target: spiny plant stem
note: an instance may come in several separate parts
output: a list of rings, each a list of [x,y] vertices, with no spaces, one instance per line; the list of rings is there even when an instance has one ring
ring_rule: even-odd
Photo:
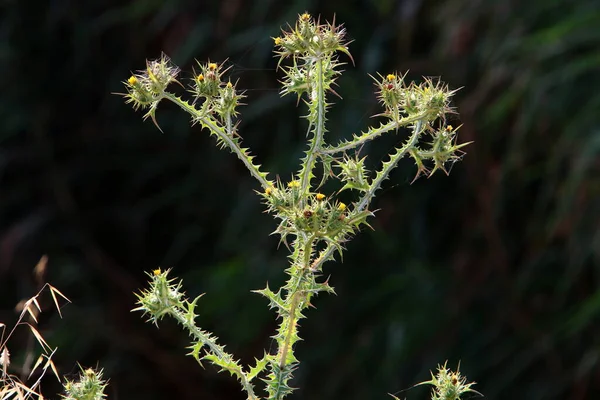
[[[287,323],[287,332],[283,343],[278,353],[280,354],[279,361],[279,365],[282,369],[286,366],[287,362],[287,356],[291,346],[291,338],[293,333],[296,329],[296,312],[298,311],[299,299],[299,292],[295,292],[290,294],[292,299],[290,306],[291,311]]]
[[[379,173],[376,178],[371,184],[369,190],[365,193],[360,201],[355,206],[353,214],[356,214],[367,208],[375,195],[375,191],[380,187],[382,182],[387,179],[392,169],[394,169],[397,164],[411,149],[415,147],[418,141],[418,138],[423,128],[423,124],[418,120],[413,128],[413,132],[407,143],[402,148],[398,149],[396,153],[392,155],[390,160]],[[310,270],[314,272],[320,270],[325,262],[333,259],[333,255],[336,249],[335,245],[329,243],[323,251],[318,259],[311,265]]]
[[[396,149],[395,153],[390,155],[390,160],[384,164],[381,170],[377,173],[376,177],[372,182],[369,188],[365,193],[360,201],[356,205],[354,212],[357,213],[367,208],[375,195],[375,193],[381,186],[382,182],[388,178],[391,171],[396,167],[398,163],[409,151],[415,147],[418,142],[419,135],[422,133],[423,127],[422,121],[417,121],[413,128],[413,132],[406,144],[400,148]]]
[[[418,121],[423,118],[423,114],[419,114],[412,116],[403,118],[399,120],[393,120],[376,128],[372,128],[359,136],[355,135],[353,140],[346,142],[334,147],[325,148],[321,150],[321,154],[334,154],[354,149],[367,142],[375,139],[385,133],[395,130],[397,130],[402,127],[407,126]]]
[[[249,155],[247,149],[242,148],[239,144],[239,140],[236,138],[231,125],[231,117],[227,117],[228,125],[227,130],[223,127],[214,119],[197,109],[192,105],[171,93],[165,91],[164,98],[171,101],[190,114],[194,120],[198,122],[203,126],[208,128],[210,132],[218,137],[219,143],[223,143],[229,149],[236,154],[239,159],[243,162],[253,177],[257,179],[263,188],[272,187],[273,183],[265,178],[267,174],[261,173],[258,166],[252,163],[253,156]]]
[[[317,111],[316,118],[312,119],[312,115],[309,115],[310,123],[314,128],[313,136],[310,147],[307,153],[305,160],[302,165],[300,183],[302,193],[308,193],[310,189],[310,182],[313,175],[313,170],[323,142],[325,127],[325,91],[323,85],[323,62],[322,58],[317,58],[316,62],[316,85],[311,94],[311,103],[316,103]],[[312,97],[316,94],[316,98]]]

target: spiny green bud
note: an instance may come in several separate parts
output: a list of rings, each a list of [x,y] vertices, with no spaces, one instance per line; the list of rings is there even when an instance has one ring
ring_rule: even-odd
[[[161,269],[156,269],[147,275],[151,276],[150,288],[142,291],[138,294],[136,294],[138,307],[131,311],[141,311],[149,316],[150,321],[156,323],[171,309],[176,306],[180,306],[185,296],[181,289],[181,283],[175,283],[173,279],[168,279],[169,270],[162,271]]]
[[[303,93],[308,93],[310,90],[310,83],[308,79],[309,73],[308,74],[304,68],[299,68],[295,65],[293,66],[284,68],[285,75],[286,77],[284,81],[282,81],[282,87],[281,94],[284,95],[292,93],[296,93],[299,98]]]
[[[380,75],[380,79],[373,78],[375,81],[375,85],[378,89],[376,93],[377,97],[384,107],[386,112],[383,114],[396,119],[398,115],[399,106],[403,103],[405,95],[406,88],[404,84],[403,76],[401,76],[396,73],[390,73],[384,77]]]
[[[133,75],[125,82],[123,82],[127,89],[128,94],[124,94],[124,97],[126,97],[126,103],[132,103],[135,110],[141,108],[143,109],[147,107],[156,100],[152,93],[141,83],[145,80],[144,79],[143,75]]]
[[[76,380],[71,381],[67,380],[63,385],[66,394],[61,397],[67,400],[100,400],[105,398],[104,391],[107,385],[105,380],[102,379],[103,370],[97,371],[90,368],[84,370],[80,366],[81,372]]]
[[[416,385],[423,385],[428,384],[433,386],[431,400],[459,400],[463,394],[471,392],[481,395],[479,392],[471,388],[476,382],[467,383],[466,378],[460,374],[458,367],[455,373],[446,367],[447,362],[442,366],[438,366],[437,374],[435,375],[431,372],[432,378],[430,381],[422,382]]]
[[[235,86],[229,80],[224,87],[219,88],[219,95],[215,103],[215,111],[223,118],[226,116],[236,116],[237,114],[236,107],[240,105],[240,101],[244,96],[236,92]]]
[[[438,129],[430,129],[430,133],[433,138],[430,149],[425,150],[418,147],[411,149],[409,153],[417,165],[418,171],[413,181],[417,179],[421,174],[427,174],[430,176],[438,170],[448,173],[446,165],[449,163],[451,164],[461,159],[464,153],[461,149],[472,142],[463,143],[459,145],[455,145],[457,129],[449,125]],[[431,173],[424,165],[423,160],[432,160],[434,165]]]
[[[353,189],[361,191],[365,191],[368,190],[369,185],[367,181],[367,176],[368,172],[364,164],[366,157],[361,159],[355,158],[351,158],[346,155],[345,154],[343,160],[337,162],[337,167],[341,169],[338,178],[345,184],[340,191],[348,189]]]
[[[220,85],[221,87],[222,66],[210,61],[204,64],[197,62],[201,72],[196,73],[192,85],[192,93],[194,93],[197,98],[209,98],[216,97],[219,93]]]
[[[123,82],[128,92],[122,95],[126,98],[126,103],[132,103],[135,110],[140,108],[145,109],[156,105],[162,98],[168,85],[172,82],[179,83],[176,79],[180,69],[173,65],[168,57],[163,54],[160,59],[156,60],[147,61],[147,68],[137,73],[130,76],[127,81]]]
[[[434,83],[433,79],[426,79],[424,83],[414,88],[417,104],[418,112],[422,113],[427,121],[434,121],[436,118],[441,117],[453,111],[449,106],[451,97],[457,92],[455,90],[450,92],[448,86],[438,81]]]
[[[448,174],[448,172],[445,167],[446,163],[452,163],[461,159],[464,153],[459,149],[471,143],[463,143],[459,145],[455,145],[457,130],[450,125],[434,131],[434,140],[432,144],[431,157],[435,164],[434,168],[431,173],[433,174],[436,170],[441,170]]]

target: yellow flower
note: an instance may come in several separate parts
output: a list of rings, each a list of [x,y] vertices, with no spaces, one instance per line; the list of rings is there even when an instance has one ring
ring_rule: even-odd
[[[229,87],[229,89],[233,87],[233,85],[232,84],[229,80],[226,86],[228,89]]]
[[[321,193],[317,193],[316,195],[316,199],[319,201],[320,201],[324,200],[326,196],[325,195]]]
[[[205,79],[203,74],[199,74],[197,77],[197,79],[199,82],[203,82],[204,80]]]
[[[305,21],[309,21],[311,18],[311,17],[309,13],[303,13],[300,17],[301,20],[307,22]]]
[[[138,83],[138,79],[134,76],[133,75],[128,79],[128,83],[132,86]]]
[[[282,44],[282,38],[280,37],[275,37],[274,39],[273,37],[274,43],[274,44],[278,46]]]
[[[154,277],[155,276],[156,276],[160,275],[162,271],[161,270],[160,268],[153,270]]]
[[[208,65],[208,69],[211,71],[213,71],[217,69],[217,64],[215,63],[209,63]]]
[[[386,77],[389,82],[390,80],[390,82],[395,80],[396,78],[397,77],[393,74],[388,74],[387,77]]]
[[[347,208],[346,207],[345,203],[341,202],[340,204],[339,202],[338,209],[339,211],[343,211]]]
[[[265,190],[265,194],[268,196],[272,194],[273,189],[271,187],[267,187]]]
[[[300,182],[296,180],[292,180],[286,185],[290,188],[299,188],[300,186]]]

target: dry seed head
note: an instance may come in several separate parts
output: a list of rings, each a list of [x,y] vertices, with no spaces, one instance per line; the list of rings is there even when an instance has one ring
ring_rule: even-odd
[[[2,368],[5,372],[10,364],[10,354],[7,348],[5,347],[0,355],[0,365]]]

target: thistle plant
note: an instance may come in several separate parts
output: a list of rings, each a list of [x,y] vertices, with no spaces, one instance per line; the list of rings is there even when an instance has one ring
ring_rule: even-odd
[[[261,187],[256,191],[277,222],[276,232],[289,250],[286,284],[276,290],[268,287],[253,291],[265,297],[278,318],[278,327],[273,337],[278,348],[274,353],[265,351],[253,366],[243,366],[233,355],[228,353],[215,335],[198,327],[196,321],[199,298],[188,299],[182,289],[182,282],[169,276],[170,271],[157,269],[150,273],[150,287],[138,294],[137,311],[141,311],[155,324],[165,316],[171,316],[188,331],[192,338],[190,353],[199,363],[210,362],[238,379],[248,399],[282,399],[292,392],[291,380],[300,363],[295,354],[296,343],[300,340],[299,323],[319,293],[335,293],[322,273],[324,263],[342,255],[346,242],[364,226],[374,214],[370,207],[377,192],[401,159],[411,157],[417,168],[415,179],[423,175],[430,176],[437,171],[448,173],[448,167],[461,158],[463,144],[456,144],[457,129],[446,124],[447,116],[455,111],[449,105],[454,92],[440,81],[427,78],[421,83],[406,82],[405,76],[395,72],[373,77],[377,96],[382,108],[379,124],[336,144],[327,142],[327,117],[343,63],[341,56],[352,62],[344,27],[332,23],[323,23],[304,12],[293,26],[273,39],[279,70],[283,72],[281,95],[296,95],[306,108],[308,146],[296,173],[290,181],[272,180],[242,143],[239,129],[239,109],[244,95],[228,77],[226,65],[212,62],[200,63],[191,80],[184,86],[178,79],[180,71],[166,55],[147,63],[146,69],[134,74],[124,82],[127,92],[122,96],[137,109],[141,109],[157,125],[156,112],[163,99],[174,103],[190,115],[191,123],[199,125],[217,140],[217,144],[235,154]],[[385,134],[394,134],[408,129],[408,134],[401,146],[394,148],[374,173],[366,170],[365,157],[358,154],[362,145]],[[174,83],[186,88],[191,97],[188,101],[167,89]],[[329,180],[336,180],[339,188],[336,193],[324,193],[324,184]],[[354,200],[348,205],[337,198],[341,191],[350,191]],[[263,382],[266,397],[255,389],[255,384]]]

